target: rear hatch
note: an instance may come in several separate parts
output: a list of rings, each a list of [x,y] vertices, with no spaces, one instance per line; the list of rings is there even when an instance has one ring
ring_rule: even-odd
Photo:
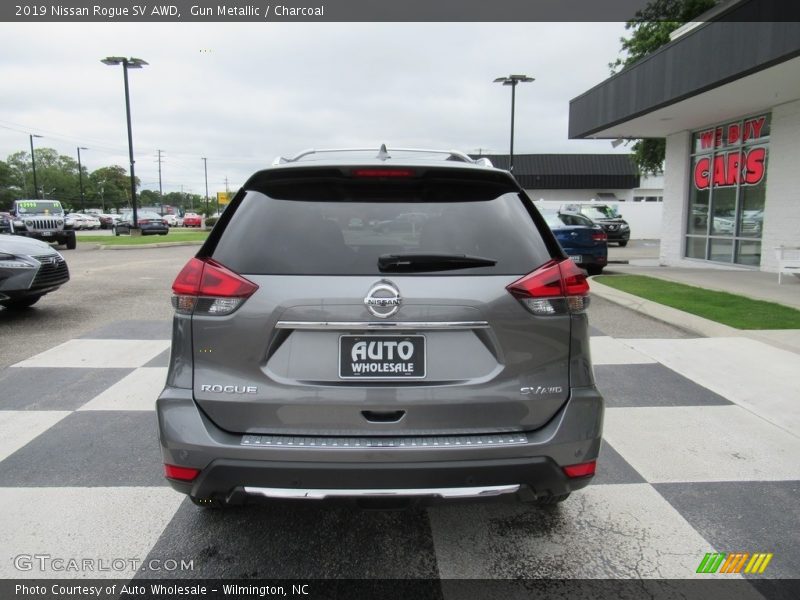
[[[234,200],[203,249],[178,278],[176,292],[199,296],[191,303],[195,401],[212,421],[229,432],[306,435],[416,435],[485,434],[537,429],[551,419],[568,397],[570,317],[561,298],[543,307],[529,291],[538,286],[544,296],[564,296],[560,250],[530,202],[507,175],[489,169],[364,169],[276,169],[254,177]]]

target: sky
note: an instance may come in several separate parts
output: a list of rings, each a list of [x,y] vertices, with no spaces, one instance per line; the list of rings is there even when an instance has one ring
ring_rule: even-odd
[[[515,153],[608,153],[625,151],[624,146],[614,150],[608,140],[568,140],[568,101],[609,77],[608,63],[619,57],[620,39],[626,32],[622,23],[174,23],[0,23],[0,159],[29,147],[29,132],[44,136],[33,143],[77,158],[77,145],[89,148],[81,151],[82,164],[89,170],[113,164],[129,167],[122,66],[108,67],[99,61],[108,55],[144,58],[150,65],[129,72],[136,174],[145,189],[158,189],[157,149],[162,149],[162,183],[164,192],[180,191],[205,195],[203,157],[207,157],[209,194],[238,188],[254,171],[269,165],[277,155],[289,156],[308,148],[389,146],[456,149],[471,153],[508,153],[510,129],[510,88],[492,82],[496,77],[520,73],[537,79],[517,87]]]

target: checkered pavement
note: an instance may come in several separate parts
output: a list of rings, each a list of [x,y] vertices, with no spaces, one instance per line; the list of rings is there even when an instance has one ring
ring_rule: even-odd
[[[774,557],[763,577],[796,577],[800,571],[800,546],[796,534],[800,516],[800,420],[798,414],[800,356],[746,339],[615,339],[593,329],[592,350],[598,384],[607,400],[605,435],[596,481],[556,509],[535,509],[510,499],[444,504],[401,511],[364,511],[349,505],[289,501],[225,511],[201,511],[163,482],[153,403],[167,372],[170,323],[130,321],[116,323],[58,346],[0,371],[0,526],[4,540],[0,554],[0,577],[88,576],[84,573],[16,571],[11,560],[15,553],[74,557],[194,560],[194,571],[173,573],[175,577],[665,578],[692,578],[705,552],[774,552]],[[129,570],[105,573],[115,577],[143,576]]]

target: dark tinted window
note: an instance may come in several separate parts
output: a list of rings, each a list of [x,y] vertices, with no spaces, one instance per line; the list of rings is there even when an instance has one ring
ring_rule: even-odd
[[[390,185],[370,185],[350,194],[345,185],[329,192],[337,199],[321,200],[319,190],[305,189],[314,200],[299,199],[297,189],[272,191],[269,196],[258,192],[248,192],[223,232],[212,255],[216,260],[243,274],[310,275],[316,274],[379,275],[378,260],[379,255],[427,252],[479,256],[497,261],[494,266],[444,271],[445,274],[522,275],[550,259],[550,254],[522,200],[516,193],[490,194],[489,198],[476,194],[474,186],[466,187],[463,196],[471,196],[467,201],[460,201],[458,186],[451,186],[447,193]]]

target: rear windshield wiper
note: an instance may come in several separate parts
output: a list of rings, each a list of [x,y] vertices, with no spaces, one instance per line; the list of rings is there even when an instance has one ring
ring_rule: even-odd
[[[381,272],[427,272],[493,266],[498,262],[494,259],[460,254],[436,253],[410,253],[406,254],[383,254],[378,257],[378,266]]]

